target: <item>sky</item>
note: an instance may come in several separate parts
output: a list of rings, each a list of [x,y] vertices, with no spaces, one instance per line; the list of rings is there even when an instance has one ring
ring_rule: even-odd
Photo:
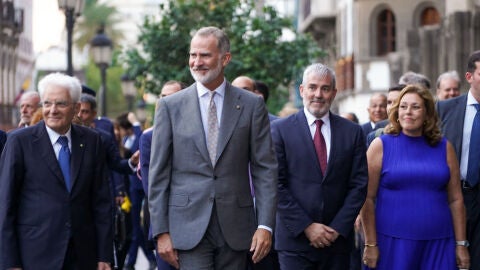
[[[41,1],[33,1],[33,15],[32,13],[33,26],[32,30],[33,46],[34,52],[37,53],[44,51],[51,46],[62,44],[62,32],[65,26],[65,17],[62,11],[58,9],[58,0],[43,0]]]

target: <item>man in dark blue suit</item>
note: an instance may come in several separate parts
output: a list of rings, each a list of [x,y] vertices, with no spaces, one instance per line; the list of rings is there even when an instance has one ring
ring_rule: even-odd
[[[154,255],[151,249],[147,248],[147,242],[142,230],[140,214],[142,210],[142,206],[144,201],[145,195],[141,181],[136,174],[129,175],[129,192],[128,194],[132,204],[130,215],[132,223],[132,240],[128,252],[127,258],[125,263],[124,270],[128,270],[133,269],[136,262],[139,247],[142,249],[150,264],[150,270],[156,265],[156,263]],[[130,154],[136,153],[139,148],[139,139],[142,134],[142,131],[139,123],[134,121],[132,113],[125,113],[119,116],[118,116],[116,120],[119,126],[120,134],[122,138],[124,147]]]
[[[479,145],[478,137],[480,137],[480,126],[474,124],[478,113],[476,107],[480,102],[480,51],[475,51],[470,56],[467,63],[467,71],[464,78],[470,83],[470,88],[467,94],[443,101],[437,102],[437,111],[442,123],[442,130],[445,136],[453,145],[460,164],[460,170],[463,195],[467,214],[467,239],[469,242],[469,250],[472,270],[480,270],[480,234],[480,197],[479,178],[480,164],[478,159],[473,158],[470,152],[474,154],[479,152],[479,149],[474,147]],[[457,241],[457,245],[468,245],[466,241]],[[472,174],[472,170],[477,172]]]
[[[272,121],[272,134],[279,164],[278,193],[278,203],[275,234],[275,248],[278,252],[281,269],[348,269],[353,242],[353,224],[365,200],[367,189],[367,168],[365,138],[360,126],[329,111],[336,94],[334,72],[323,64],[313,64],[305,70],[300,88],[300,93],[303,99],[304,109],[289,117]]]
[[[14,131],[8,135],[7,143],[1,157],[0,165],[0,239],[1,269],[47,270],[56,269],[86,269],[109,270],[112,259],[112,227],[110,195],[104,171],[104,153],[100,137],[97,133],[87,128],[71,124],[73,118],[78,111],[81,88],[79,81],[75,78],[58,73],[45,76],[40,82],[38,86],[43,106],[43,121],[34,126]]]
[[[369,107],[367,109],[369,116],[369,121],[361,125],[361,126],[366,137],[369,133],[378,129],[377,123],[387,119],[387,98],[384,94],[380,93],[376,93],[371,96],[369,103]]]

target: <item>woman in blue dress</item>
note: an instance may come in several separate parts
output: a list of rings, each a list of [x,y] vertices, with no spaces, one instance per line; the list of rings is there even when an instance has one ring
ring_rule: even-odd
[[[365,247],[363,261],[367,269],[372,268],[380,270],[448,270],[469,268],[469,257],[467,248],[465,210],[460,185],[459,167],[453,147],[441,134],[432,96],[428,90],[416,85],[409,85],[403,89],[389,114],[390,123],[385,130],[385,134],[373,141],[367,152],[369,178],[367,199],[361,211],[361,215],[365,234]]]

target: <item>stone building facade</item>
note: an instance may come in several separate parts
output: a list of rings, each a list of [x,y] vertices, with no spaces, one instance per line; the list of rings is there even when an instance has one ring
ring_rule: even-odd
[[[369,96],[374,92],[386,92],[387,88],[396,83],[401,75],[407,71],[412,71],[424,74],[431,80],[433,92],[438,75],[449,70],[457,70],[461,76],[465,73],[468,55],[473,51],[480,48],[480,0],[392,0],[388,1],[372,0],[299,0],[299,31],[312,33],[321,48],[328,52],[328,58],[320,60],[335,68],[338,84],[337,102],[334,110],[340,113],[350,111],[355,112],[363,123],[368,121],[367,109]],[[468,88],[466,81],[462,81],[462,91],[466,92]]]
[[[10,129],[17,120],[18,111],[16,109],[15,103],[22,89],[27,90],[30,86],[30,81],[33,68],[34,58],[32,44],[32,33],[31,26],[32,10],[32,0],[0,0],[0,129],[5,130]]]

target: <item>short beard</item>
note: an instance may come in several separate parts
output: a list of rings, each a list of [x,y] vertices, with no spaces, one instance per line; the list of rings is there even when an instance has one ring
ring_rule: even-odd
[[[211,82],[215,79],[221,74],[223,66],[222,68],[222,66],[221,59],[220,59],[216,68],[212,70],[211,68],[205,75],[197,75],[193,69],[191,68],[190,67],[190,72],[195,81],[205,85]]]

